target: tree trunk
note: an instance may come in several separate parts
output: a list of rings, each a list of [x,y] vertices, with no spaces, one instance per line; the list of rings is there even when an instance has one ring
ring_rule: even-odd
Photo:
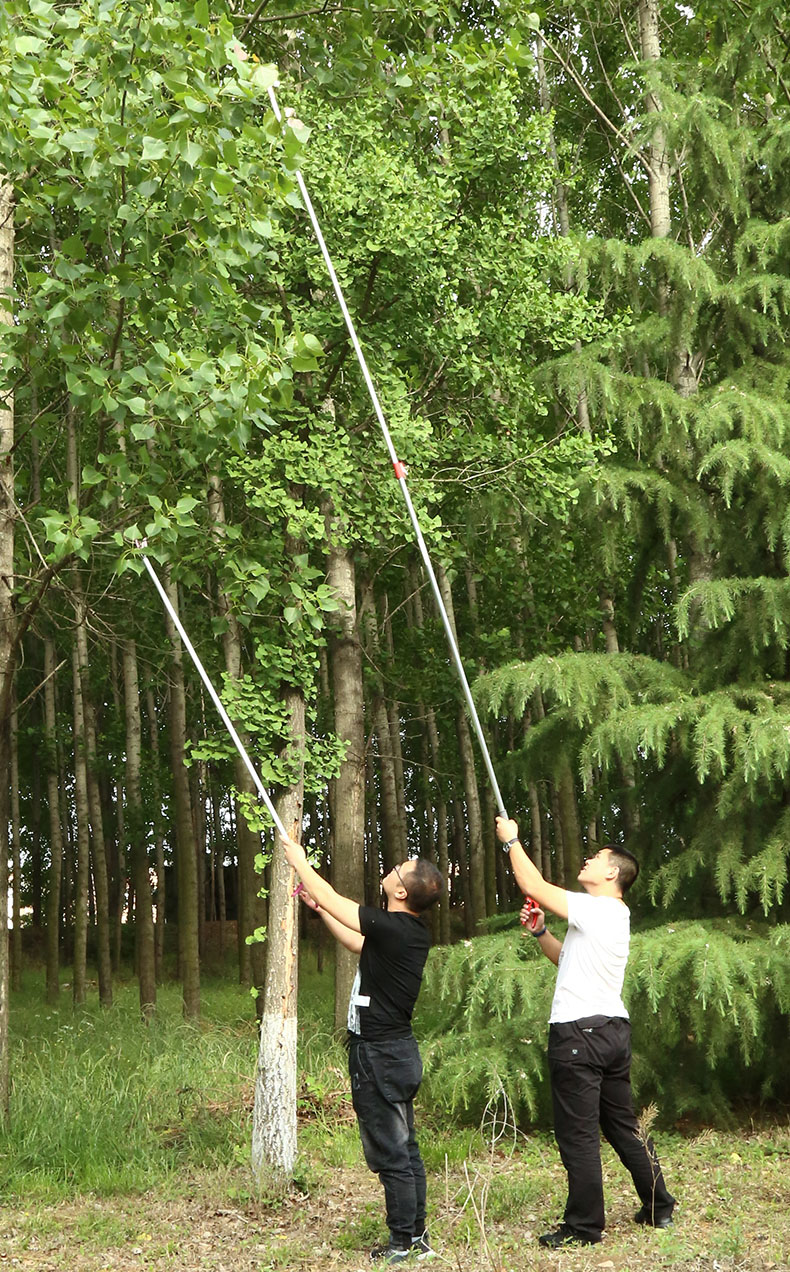
[[[404,856],[408,856],[409,850],[408,816],[407,812],[404,769],[401,734],[401,718],[399,702],[391,699],[387,702],[387,713],[391,750],[393,760],[398,817],[399,822],[402,827]],[[384,637],[388,666],[392,667],[394,663],[394,646],[390,616],[388,598],[385,593],[383,601],[383,615],[380,627]]]
[[[259,896],[262,881],[255,868],[255,861],[261,851],[260,834],[250,828],[244,816],[243,801],[236,800],[236,827],[238,866],[237,883],[237,922],[240,983],[262,990],[265,972],[265,948],[262,942],[247,944],[247,937],[267,925],[267,908],[265,900]],[[224,589],[217,584],[217,605],[220,616],[225,619],[226,627],[222,637],[226,671],[229,677],[238,681],[242,674],[242,640],[240,627]],[[216,472],[209,475],[208,504],[215,539],[219,544],[224,540],[226,521],[221,481]],[[258,800],[255,785],[241,757],[237,753],[234,757],[235,786],[240,795],[253,800]],[[239,735],[246,746],[245,733],[240,728]]]
[[[80,673],[85,744],[85,762],[91,842],[91,857],[96,900],[97,964],[99,999],[103,1006],[111,1006],[113,996],[110,945],[110,925],[107,856],[99,787],[96,772],[96,728],[88,674],[88,648],[84,606],[80,604],[81,621],[76,624],[75,637]],[[80,597],[79,586],[74,589]]]
[[[77,861],[74,891],[74,930],[72,996],[75,1007],[84,1004],[86,996],[86,964],[87,942],[90,840],[84,721],[79,655],[75,644],[72,650],[72,673],[74,741],[75,806],[77,829]],[[78,614],[77,623],[82,620]]]
[[[671,230],[670,185],[670,163],[664,129],[659,124],[651,132],[651,143],[647,155],[649,167],[648,181],[651,233],[652,238],[666,238]],[[641,56],[647,62],[655,62],[661,58],[658,0],[639,0],[638,11]],[[658,95],[651,91],[644,96],[647,114],[661,116],[662,105]]]
[[[115,888],[111,888],[111,911],[113,964],[116,968],[120,966],[123,920],[125,910],[131,918],[131,895],[127,909],[127,865],[125,848],[126,833],[123,786],[117,772],[114,776],[114,797],[112,801],[114,809],[116,830]],[[116,717],[119,723],[125,716],[119,684],[117,649],[116,643],[112,642],[110,654],[111,685]],[[159,798],[158,786],[155,793],[155,799]]]
[[[564,757],[560,762],[557,778],[557,796],[560,815],[565,853],[565,886],[571,889],[575,887],[578,875],[581,868],[583,851],[574,780],[570,765]]]
[[[153,811],[153,830],[155,846],[156,876],[156,902],[155,957],[157,977],[161,979],[161,975],[165,938],[166,886],[164,852],[164,838],[162,822],[158,724],[153,690],[149,685],[146,689],[146,711],[148,723],[148,733],[152,759],[151,770],[151,779]]]
[[[156,966],[152,900],[147,847],[147,829],[143,812],[141,793],[141,763],[142,737],[136,647],[135,640],[128,639],[123,642],[123,672],[126,730],[126,764],[127,828],[131,866],[135,890],[135,959],[139,981],[139,997],[141,1014],[146,1021],[154,1014],[156,1003]]]
[[[45,719],[47,786],[50,832],[50,869],[46,921],[46,995],[48,1003],[55,1004],[59,997],[59,947],[61,908],[61,890],[63,851],[62,823],[60,813],[59,786],[56,733],[55,673],[56,662],[54,642],[51,637],[44,637],[44,705]]]
[[[14,450],[14,407],[11,391],[4,391],[0,400],[0,772],[7,776],[10,765],[10,716],[14,679],[15,650],[14,595],[14,546],[15,514],[13,454]],[[0,949],[0,1120],[7,1121],[9,1105],[8,1025],[9,1021],[8,860],[9,785],[6,779],[0,782]],[[14,321],[11,299],[14,275],[14,254],[13,188],[7,178],[0,172],[0,323],[11,328]]]
[[[182,982],[184,1015],[188,1019],[197,1019],[200,1014],[200,984],[197,871],[188,773],[184,760],[187,732],[186,699],[181,641],[170,617],[166,612],[166,628],[172,651],[170,667],[169,708],[170,755],[174,794],[177,854],[176,867],[178,895],[178,941],[179,971]],[[177,587],[172,582],[168,573],[165,586],[172,608],[178,613]]]
[[[363,584],[360,623],[365,638],[369,659],[374,671],[371,708],[374,731],[377,739],[381,796],[381,810],[383,870],[385,874],[407,857],[405,827],[401,819],[389,718],[387,714],[380,670],[380,644],[375,605],[371,583]]]
[[[298,902],[293,896],[294,876],[277,841],[272,858],[268,937],[269,946],[254,1101],[251,1162],[257,1186],[268,1194],[284,1192],[290,1184],[296,1157],[298,926],[295,913]],[[290,724],[290,747],[303,763],[305,740],[304,698],[297,690],[289,689],[285,696]],[[300,827],[303,796],[303,769],[301,765],[298,782],[277,799],[277,812],[285,827]]]
[[[460,800],[454,800],[452,806],[452,841],[454,862],[457,863],[460,896],[463,910],[464,932],[468,939],[475,934],[474,918],[470,896],[471,892],[466,845],[464,806]]]
[[[90,828],[89,843],[92,847],[93,875],[96,893],[97,963],[100,1002],[107,1007],[112,1004],[112,980],[109,935],[109,912],[106,853],[98,785],[95,779],[96,756],[94,715],[90,695],[87,630],[87,608],[83,593],[81,576],[76,570],[72,576],[75,617],[74,640],[74,655],[80,693],[75,693],[74,706],[76,754],[77,722],[79,718],[81,781],[85,782],[86,820]],[[75,506],[79,506],[80,474],[75,413],[70,404],[66,412],[67,432],[66,468],[70,499]],[[86,898],[90,868],[89,863],[86,868]],[[77,977],[75,971],[75,996],[77,992]]]
[[[12,987],[16,990],[21,989],[22,957],[21,909],[21,855],[20,832],[19,769],[18,742],[18,715],[15,705],[11,713],[10,731],[11,769],[11,827],[12,899],[12,914],[11,981]]]
[[[334,728],[339,739],[347,744],[346,756],[335,781],[334,850],[332,861],[333,886],[344,896],[361,899],[364,895],[365,767],[364,697],[362,671],[362,656],[357,623],[354,559],[351,550],[335,543],[339,530],[328,515],[327,527],[330,549],[327,570],[327,584],[333,588],[340,606],[330,639],[329,649],[334,708]],[[335,941],[335,1029],[344,1029],[347,1018],[349,998],[359,958]]]
[[[486,858],[479,791],[476,773],[474,751],[471,732],[463,703],[459,700],[456,715],[456,728],[463,781],[465,790],[469,839],[469,883],[473,927],[485,920],[487,914],[486,899]],[[442,563],[437,563],[435,572],[453,634],[457,637],[454,609],[450,582]]]

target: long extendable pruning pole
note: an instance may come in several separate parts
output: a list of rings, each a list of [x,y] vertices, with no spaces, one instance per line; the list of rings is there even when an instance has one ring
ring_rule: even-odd
[[[412,524],[416,540],[444,627],[452,656],[479,744],[500,816],[507,816],[482,727],[467,678],[454,632],[441,593],[407,484],[405,467],[397,455],[376,390],[318,220],[301,172],[296,170],[295,177],[325,263],[374,408]],[[268,87],[268,93],[273,111],[278,122],[283,121],[273,87]]]
[[[144,551],[140,557],[155,586],[166,609],[190,655],[197,670],[250,775],[261,798],[281,836],[288,836],[285,828],[248,754],[240,737],[218,695],[168,596]]]

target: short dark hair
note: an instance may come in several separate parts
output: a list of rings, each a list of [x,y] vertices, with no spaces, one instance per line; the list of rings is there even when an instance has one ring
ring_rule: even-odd
[[[408,906],[414,913],[423,913],[438,901],[444,887],[443,879],[439,870],[432,862],[426,859],[420,858],[412,861],[413,869],[407,877]]]
[[[625,848],[615,845],[605,845],[611,860],[618,870],[618,880],[622,894],[626,893],[637,879],[639,872],[639,863],[635,856]]]

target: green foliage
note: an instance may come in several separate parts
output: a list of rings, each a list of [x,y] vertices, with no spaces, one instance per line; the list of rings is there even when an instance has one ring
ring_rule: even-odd
[[[146,1026],[139,1018],[136,987],[119,988],[112,1010],[93,1005],[76,1015],[66,1001],[57,1011],[41,1007],[39,985],[25,1002],[15,998],[10,1127],[2,1135],[3,1191],[57,1196],[95,1189],[103,1194],[147,1188],[191,1168],[226,1162],[246,1144],[248,1115],[241,1089],[254,1069],[256,1031],[246,995],[240,987],[210,991],[210,1019],[200,1030],[183,1022],[179,987],[159,987],[157,1019]]]
[[[790,1013],[790,929],[723,920],[715,923],[678,922],[634,934],[624,992],[633,1027],[635,1097],[639,1106],[656,1103],[664,1123],[686,1114],[710,1122],[731,1122],[734,1104],[781,1099],[784,1086],[783,1038]],[[420,1028],[427,1034],[428,1098],[459,1117],[477,1120],[488,1100],[503,1091],[523,1123],[544,1122],[549,1115],[545,1051],[550,1004],[556,971],[528,939],[513,930],[432,952],[420,1014]]]

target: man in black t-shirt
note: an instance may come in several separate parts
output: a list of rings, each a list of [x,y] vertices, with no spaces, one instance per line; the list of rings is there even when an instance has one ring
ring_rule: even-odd
[[[303,848],[289,837],[282,840],[289,863],[296,870],[304,886],[306,903],[318,911],[328,929],[345,947],[361,955],[350,999],[348,1018],[349,1069],[353,1101],[366,1161],[371,1170],[378,1173],[385,1191],[389,1243],[370,1252],[373,1260],[388,1264],[399,1263],[411,1255],[423,1260],[432,1254],[426,1227],[426,1176],[415,1134],[413,1100],[422,1078],[422,1063],[410,1023],[430,945],[430,936],[420,917],[439,897],[443,887],[440,872],[427,860],[409,860],[395,867],[381,882],[387,910],[366,907],[340,895],[309,865]]]

